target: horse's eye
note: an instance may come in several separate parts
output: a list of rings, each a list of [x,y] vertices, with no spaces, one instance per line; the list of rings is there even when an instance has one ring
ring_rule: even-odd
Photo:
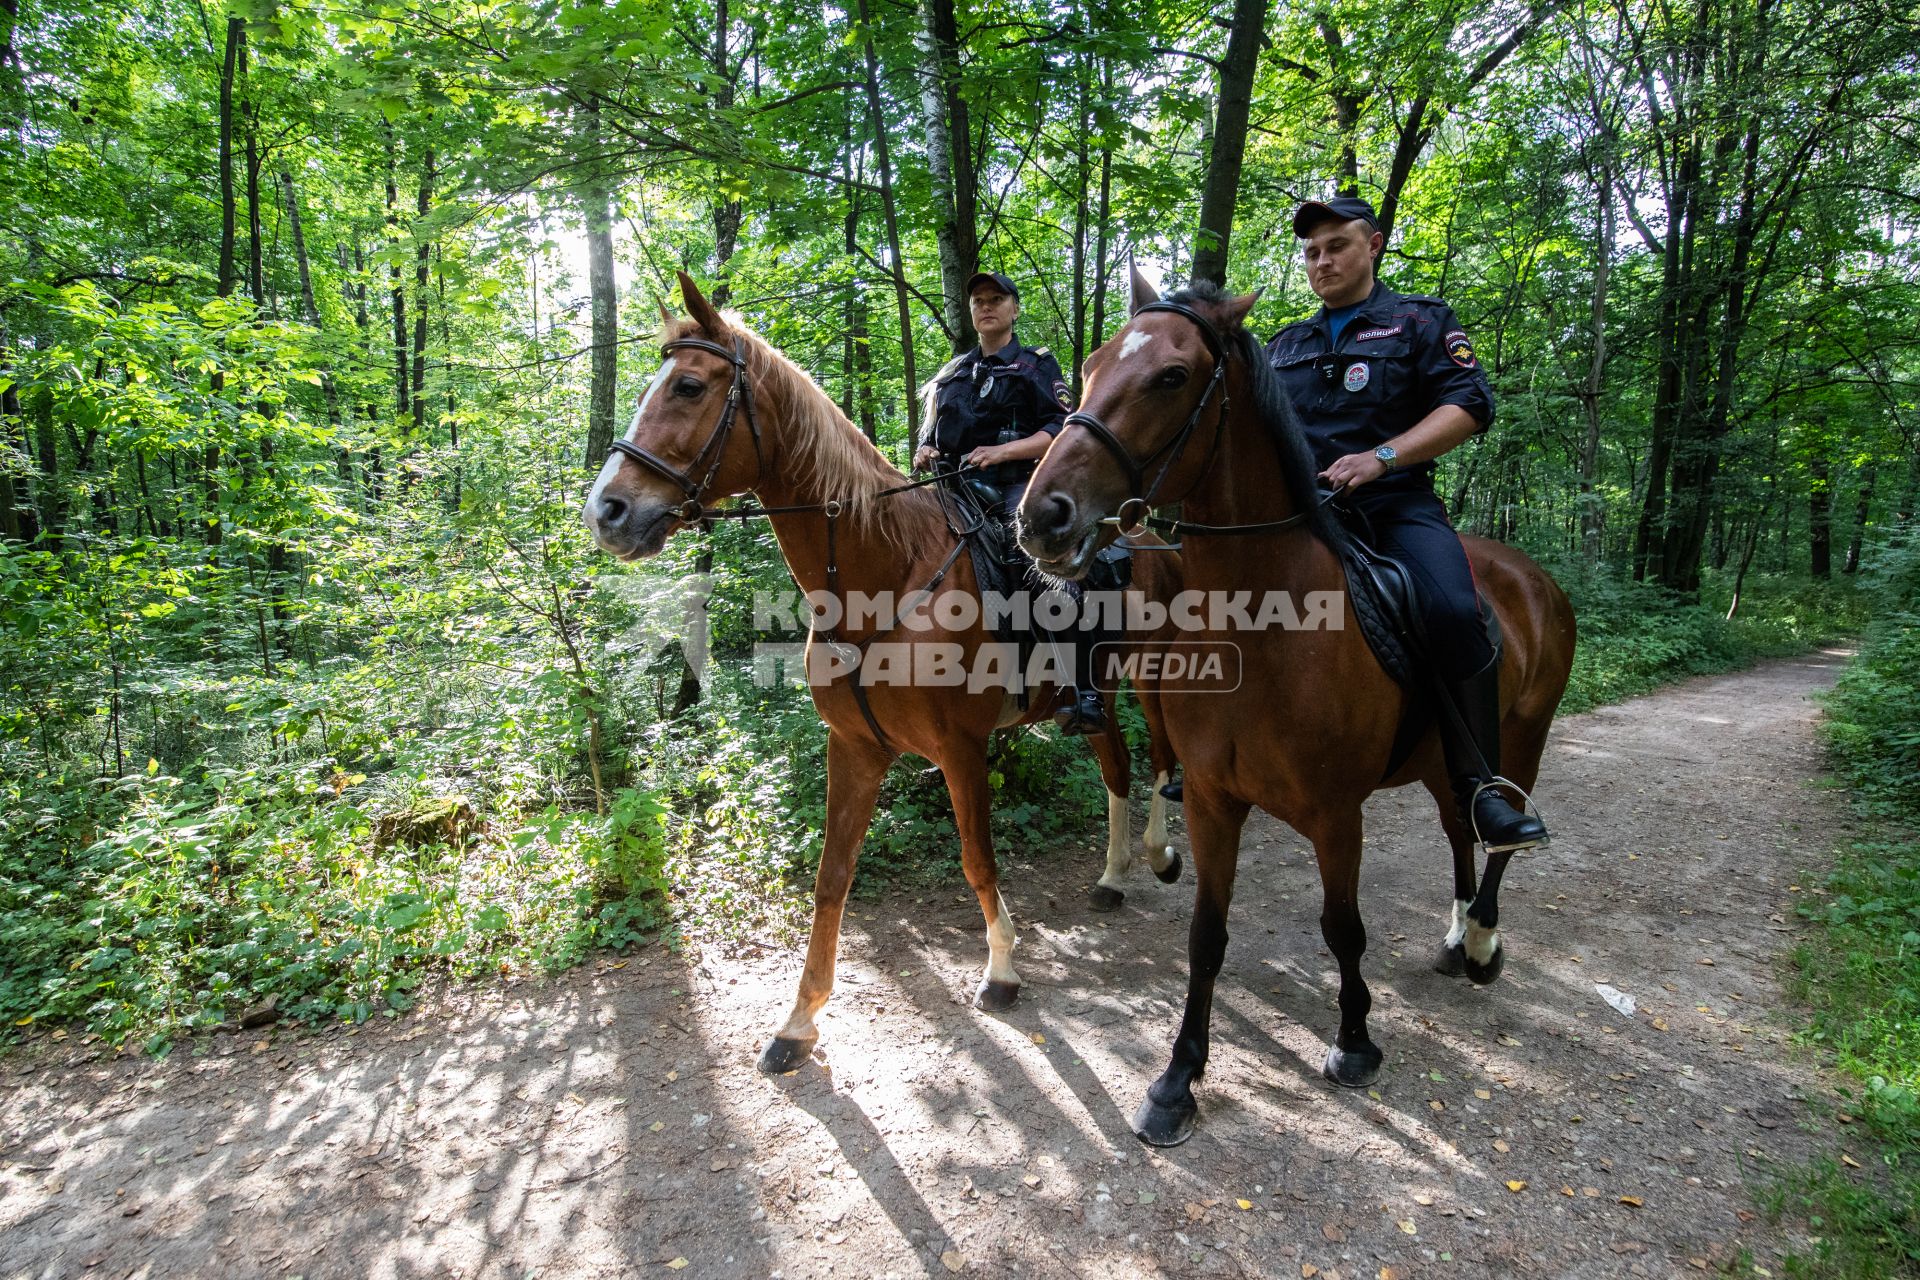
[[[1171,366],[1160,373],[1154,380],[1154,387],[1169,389],[1173,389],[1183,386],[1188,379],[1188,372],[1185,368],[1178,366]]]
[[[688,376],[677,380],[674,386],[673,394],[681,398],[696,399],[704,390],[704,384],[698,379]]]

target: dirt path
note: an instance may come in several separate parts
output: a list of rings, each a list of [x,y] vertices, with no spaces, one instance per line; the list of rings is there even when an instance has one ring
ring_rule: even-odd
[[[218,1275],[419,1276],[1134,1274],[1379,1277],[1751,1274],[1799,1238],[1753,1218],[1751,1191],[1773,1168],[1834,1144],[1824,1083],[1788,1046],[1779,959],[1792,946],[1801,874],[1826,859],[1841,806],[1813,790],[1812,692],[1830,683],[1842,659],[1830,653],[1689,684],[1559,724],[1540,785],[1558,843],[1510,871],[1500,924],[1511,954],[1502,980],[1485,991],[1429,971],[1451,893],[1444,842],[1417,788],[1374,799],[1365,885],[1375,1036],[1388,1058],[1376,1095],[1334,1090],[1317,1075],[1333,1014],[1333,967],[1318,938],[1318,882],[1297,836],[1265,818],[1250,824],[1196,1139],[1167,1153],[1142,1148],[1126,1121],[1164,1059],[1183,990],[1191,879],[1167,889],[1138,869],[1124,910],[1101,918],[1082,905],[1098,861],[1006,862],[1026,990],[1010,1016],[982,1016],[964,1003],[985,952],[978,914],[958,887],[855,906],[819,1062],[780,1080],[756,1075],[752,1057],[791,997],[798,956],[698,961],[659,952],[542,982],[449,993],[406,1018],[360,1030],[214,1037],[162,1064],[43,1042],[0,1063],[0,1276]],[[1639,1000],[1632,1020],[1602,1002],[1596,980]]]

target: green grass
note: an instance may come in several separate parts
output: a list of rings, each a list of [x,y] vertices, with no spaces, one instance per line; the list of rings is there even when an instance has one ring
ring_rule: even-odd
[[[1869,834],[1844,849],[1821,894],[1801,911],[1818,926],[1815,936],[1796,953],[1798,995],[1812,1007],[1812,1024],[1804,1036],[1850,1078],[1849,1104],[1864,1143],[1848,1143],[1859,1170],[1830,1155],[1784,1178],[1762,1198],[1769,1208],[1803,1214],[1821,1239],[1812,1254],[1791,1260],[1794,1274],[1850,1280],[1920,1274],[1920,836],[1920,607],[1920,555],[1899,554],[1869,586],[1883,603],[1858,656],[1829,697],[1825,732],[1832,771],[1866,822]]]

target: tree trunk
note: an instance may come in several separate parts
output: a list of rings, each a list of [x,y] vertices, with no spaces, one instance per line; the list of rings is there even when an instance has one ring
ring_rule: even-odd
[[[1100,148],[1100,181],[1095,226],[1094,280],[1092,306],[1091,344],[1096,347],[1103,342],[1106,323],[1106,312],[1112,167],[1112,146],[1103,129]],[[1110,111],[1114,107],[1111,63],[1102,59],[1102,101]],[[1073,372],[1076,404],[1083,386],[1082,371],[1077,366]]]
[[[222,218],[217,290],[219,297],[231,296],[237,281],[235,265],[236,211],[233,177],[233,92],[237,63],[245,36],[245,24],[243,18],[229,18],[219,93],[219,178]],[[220,374],[216,372],[215,377],[218,391]]]
[[[878,64],[868,0],[857,0],[857,10],[863,33],[866,93],[873,132],[880,180],[882,203],[901,338],[903,366],[906,390],[906,415],[911,418],[919,385],[915,366],[909,292],[901,248],[889,145],[879,85]]]
[[[1877,474],[1877,458],[1869,456],[1861,466],[1853,529],[1843,564],[1842,573],[1849,575],[1857,574],[1860,565],[1865,530],[1868,523]]]
[[[613,246],[611,195],[599,168],[602,131],[599,100],[595,96],[588,104],[588,144],[593,153],[591,176],[582,189],[588,254],[592,349],[587,442],[584,463],[587,470],[597,470],[608,455],[613,440],[618,367],[617,292]]]
[[[302,320],[317,331],[323,328],[313,285],[311,265],[298,202],[295,181],[291,170],[282,168],[279,173],[279,180],[283,193],[290,235],[295,252]],[[341,423],[336,386],[329,361],[321,365],[320,376],[325,410],[329,424],[337,428]],[[352,472],[350,456],[343,445],[340,452],[342,478],[351,482]]]
[[[1615,228],[1610,179],[1603,170],[1599,184],[1599,236],[1597,241],[1590,329],[1592,351],[1586,380],[1580,396],[1587,423],[1579,457],[1579,515],[1582,554],[1589,563],[1599,562],[1606,507],[1597,489],[1602,429],[1600,407],[1607,356],[1605,320]]]
[[[264,273],[260,183],[262,159],[258,138],[257,108],[252,99],[248,52],[243,43],[239,51],[238,71],[242,95],[240,106],[246,159],[246,193],[249,235],[248,277],[250,294],[259,310],[266,312],[267,303]]]
[[[1822,581],[1831,579],[1831,467],[1824,441],[1815,451],[1809,462],[1810,479],[1809,498],[1810,526],[1809,530],[1810,572],[1814,578]]]
[[[425,382],[427,365],[426,350],[428,335],[428,298],[430,281],[431,242],[423,225],[431,209],[436,158],[434,149],[429,145],[424,152],[417,201],[417,219],[414,230],[416,242],[415,307],[411,377],[413,430],[416,440],[427,439]]]
[[[390,277],[393,337],[392,341],[395,377],[396,411],[403,418],[410,416],[409,346],[405,298],[401,272],[397,259],[389,264]],[[389,247],[397,247],[399,236],[397,170],[397,144],[391,125],[384,125],[386,148],[385,222]]]
[[[1192,279],[1224,286],[1229,262],[1231,230],[1250,117],[1251,98],[1268,0],[1235,0],[1226,54],[1219,73],[1219,103],[1193,255]]]
[[[716,204],[712,214],[715,236],[716,276],[708,296],[716,308],[730,305],[731,289],[728,266],[736,248],[743,217],[742,201],[736,199]],[[736,100],[736,78],[729,47],[730,15],[728,0],[717,0],[714,36],[709,56],[710,65],[717,82],[715,105],[722,111],[732,108]]]
[[[974,193],[959,190],[962,173],[971,181],[970,131],[966,105],[959,92],[958,37],[953,0],[920,0],[922,28],[916,41],[921,55],[921,97],[943,290],[943,321],[952,351],[957,354],[973,348],[978,339],[971,323],[965,283],[976,268],[978,255],[972,213]]]

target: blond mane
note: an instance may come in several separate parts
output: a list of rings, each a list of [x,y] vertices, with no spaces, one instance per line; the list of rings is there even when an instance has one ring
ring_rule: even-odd
[[[904,550],[917,553],[940,541],[947,528],[937,503],[925,488],[882,497],[882,492],[907,482],[908,477],[895,467],[803,370],[730,312],[724,317],[734,332],[744,338],[748,368],[770,464],[789,466],[799,502],[840,501],[857,532],[876,533]],[[663,333],[663,340],[704,334],[695,321],[683,318],[673,321]]]

